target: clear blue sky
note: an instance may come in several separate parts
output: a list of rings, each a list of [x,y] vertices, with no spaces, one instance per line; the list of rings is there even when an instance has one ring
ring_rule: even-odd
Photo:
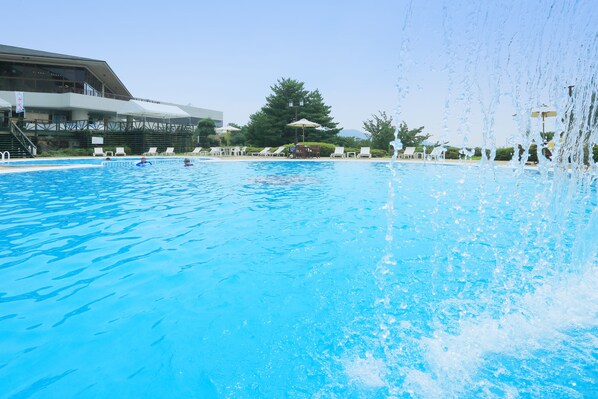
[[[544,102],[558,104],[558,90],[545,83],[552,79],[566,79],[563,64],[538,77],[534,74],[544,49],[565,47],[563,41],[595,39],[598,16],[591,1],[503,1],[491,6],[488,1],[310,1],[180,1],[103,1],[99,2],[30,0],[19,4],[2,23],[2,44],[105,60],[136,97],[186,104],[223,111],[225,123],[246,124],[250,114],[260,110],[278,78],[291,78],[304,82],[307,90],[318,89],[332,109],[332,115],[342,128],[361,130],[364,120],[381,110],[411,126],[425,126],[427,132],[459,146],[465,134],[472,144],[481,144],[485,116],[495,115],[495,124],[485,126],[496,131],[497,145],[504,145],[509,134],[531,122],[521,120],[516,125],[513,114],[527,114],[531,106]],[[516,72],[515,68],[541,82],[532,87]]]

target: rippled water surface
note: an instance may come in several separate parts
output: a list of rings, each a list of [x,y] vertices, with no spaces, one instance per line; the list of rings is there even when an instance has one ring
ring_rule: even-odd
[[[13,174],[0,176],[0,396],[12,398],[97,398],[116,397],[263,398],[494,397],[590,397],[597,392],[596,258],[577,255],[575,241],[598,235],[596,224],[579,222],[595,214],[595,197],[571,212],[568,228],[554,227],[538,199],[546,185],[533,172],[514,179],[511,172],[498,170],[483,174],[475,167],[346,162],[205,162],[190,168],[167,164],[146,168],[105,168]]]

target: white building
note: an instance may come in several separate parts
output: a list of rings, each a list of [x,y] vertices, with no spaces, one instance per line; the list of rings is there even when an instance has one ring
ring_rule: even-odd
[[[105,61],[52,53],[4,45],[0,45],[0,150],[11,150],[19,154],[19,138],[12,135],[19,135],[18,129],[34,143],[51,148],[90,148],[93,137],[100,137],[106,145],[129,146],[133,153],[142,152],[146,146],[182,146],[186,149],[192,145],[193,130],[199,120],[211,118],[217,126],[222,126],[223,113],[219,111],[170,103],[135,98]],[[16,93],[22,93],[24,113],[16,113],[17,102]]]

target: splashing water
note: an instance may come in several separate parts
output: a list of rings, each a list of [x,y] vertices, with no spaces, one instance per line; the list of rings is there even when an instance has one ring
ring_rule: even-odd
[[[412,282],[396,278],[395,274],[410,275],[416,280],[423,277],[404,269],[414,264],[403,251],[409,239],[395,233],[402,221],[395,219],[395,207],[401,206],[402,167],[391,162],[392,180],[389,185],[387,249],[374,273],[379,292],[374,308],[372,338],[367,341],[368,355],[355,357],[345,365],[347,374],[376,388],[385,383],[386,396],[407,396],[431,398],[462,397],[519,397],[523,396],[580,397],[598,393],[598,375],[595,366],[598,355],[598,217],[596,193],[598,170],[592,154],[598,144],[598,83],[595,77],[598,66],[598,35],[595,28],[598,13],[591,1],[562,2],[550,1],[492,3],[450,2],[440,9],[407,3],[401,35],[397,121],[414,96],[407,98],[410,87],[418,87],[417,79],[430,79],[418,72],[428,66],[435,70],[438,61],[427,57],[434,52],[415,39],[429,36],[427,20],[437,15],[442,22],[439,40],[447,51],[438,69],[445,73],[446,88],[441,143],[454,131],[461,137],[463,157],[474,155],[469,140],[477,135],[473,125],[480,125],[482,157],[480,168],[465,167],[463,176],[479,175],[477,187],[463,187],[478,192],[478,225],[452,227],[441,220],[442,207],[451,207],[454,224],[459,224],[460,198],[448,203],[442,190],[436,192],[437,207],[426,212],[438,220],[437,226],[446,241],[457,241],[448,255],[445,243],[434,245],[427,259],[432,297],[438,295],[435,301],[417,297]],[[513,197],[503,197],[510,204],[521,204],[508,214],[495,208],[503,196],[493,185],[498,136],[505,135],[515,154],[511,162]],[[550,131],[555,132],[551,146],[546,145],[541,118],[531,118],[531,112],[541,104],[551,104],[559,115],[550,122]],[[538,158],[536,188],[532,196],[523,188],[529,185],[527,166],[530,152]],[[479,271],[464,266],[470,251],[486,251],[489,265],[479,264]],[[401,320],[402,310],[415,307],[433,320],[427,327],[422,320]],[[498,120],[509,114],[516,125],[508,127]],[[393,161],[402,144],[395,135]],[[511,225],[516,235],[505,237],[505,224]],[[422,184],[442,186],[441,174],[436,179]],[[492,268],[490,277],[482,277],[487,266]],[[493,236],[495,241],[480,243]],[[454,296],[440,295],[443,290]],[[450,284],[463,287],[455,290]]]

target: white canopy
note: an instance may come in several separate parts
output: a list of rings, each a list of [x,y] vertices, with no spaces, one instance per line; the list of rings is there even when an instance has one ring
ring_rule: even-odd
[[[225,133],[233,131],[240,131],[241,129],[235,127],[230,125],[226,125],[226,126],[220,128],[216,128],[215,131],[218,133]]]
[[[553,117],[557,116],[557,114],[556,110],[551,108],[544,104],[541,104],[543,105],[532,110],[531,116],[534,117],[543,117],[541,118],[549,117]]]
[[[119,114],[159,118],[174,118],[189,117],[189,114],[181,109],[173,105],[169,105],[136,100],[130,100],[128,103],[128,109],[124,112],[119,112]]]
[[[4,101],[1,97],[0,99],[0,109],[10,108],[13,106],[10,103],[5,100]]]
[[[301,127],[303,128],[308,127],[320,127],[320,124],[308,120],[304,118],[299,120],[288,124],[288,126]]]

